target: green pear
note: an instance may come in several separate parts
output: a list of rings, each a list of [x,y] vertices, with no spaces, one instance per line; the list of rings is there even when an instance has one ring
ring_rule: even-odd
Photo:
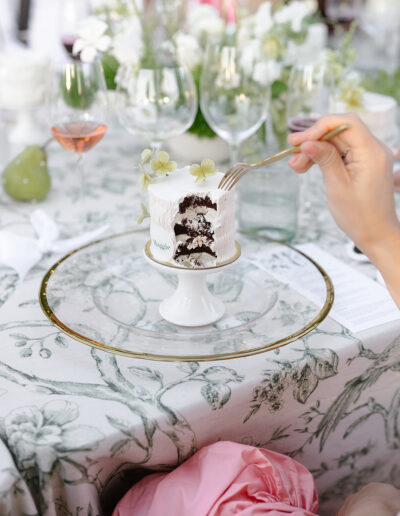
[[[26,148],[11,161],[6,167],[3,172],[3,186],[6,193],[11,197],[17,200],[24,201],[40,201],[44,199],[50,190],[50,178],[47,166],[47,155],[44,148],[36,145],[31,145]]]

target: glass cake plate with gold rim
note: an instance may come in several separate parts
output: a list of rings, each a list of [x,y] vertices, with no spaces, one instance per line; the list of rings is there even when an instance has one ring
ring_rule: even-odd
[[[183,327],[169,323],[161,318],[158,309],[161,301],[171,295],[177,285],[177,277],[173,270],[166,272],[152,267],[144,258],[143,250],[148,238],[148,231],[134,231],[102,239],[76,250],[55,263],[43,278],[40,290],[40,303],[46,315],[62,331],[80,342],[114,353],[145,359],[173,361],[204,361],[227,359],[251,355],[279,347],[298,339],[312,330],[328,315],[333,302],[333,289],[331,281],[323,269],[310,258],[288,245],[270,241],[265,238],[239,234],[238,239],[242,248],[241,258],[230,267],[210,275],[208,281],[209,290],[225,303],[225,315],[215,323],[200,327]],[[284,274],[289,262],[291,270],[306,276],[316,295],[313,303],[284,282]]]

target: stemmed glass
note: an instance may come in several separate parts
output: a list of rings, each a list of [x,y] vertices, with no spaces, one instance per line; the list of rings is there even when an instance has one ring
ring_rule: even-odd
[[[328,68],[322,60],[311,62],[299,63],[293,67],[290,73],[288,83],[286,114],[288,129],[292,132],[297,132],[305,130],[313,125],[320,117],[329,112],[332,81]],[[300,198],[304,199],[306,193],[309,185],[309,174],[301,176],[300,183]],[[301,204],[306,213],[310,210],[311,205],[307,200]]]
[[[106,86],[100,61],[96,60],[90,63],[83,63],[79,61],[68,61],[55,66],[53,71],[49,90],[48,107],[52,135],[66,150],[76,153],[78,157],[77,161],[80,177],[79,206],[81,210],[85,210],[84,198],[85,194],[85,177],[83,167],[83,160],[84,154],[93,148],[103,137],[106,132],[107,127],[105,123],[107,112]],[[86,212],[83,211],[80,218],[82,223],[86,223]]]
[[[293,132],[302,131],[310,127],[323,115],[329,113],[330,87],[330,77],[326,65],[321,61],[316,61],[293,66],[288,81],[287,106],[287,121],[289,130]]]
[[[266,119],[269,102],[269,88],[264,81],[258,80],[257,65],[261,64],[254,60],[250,63],[244,61],[241,50],[232,46],[210,46],[206,55],[200,82],[200,104],[203,115],[210,126],[220,137],[227,141],[230,147],[230,161],[231,165],[238,161],[240,144],[257,130]]]
[[[153,68],[137,68],[133,66],[124,66],[119,72],[117,90],[118,94],[116,110],[117,116],[120,122],[130,133],[141,135],[150,142],[154,150],[159,149],[162,143],[168,138],[182,134],[192,125],[197,111],[197,96],[196,89],[191,72],[187,68],[176,66],[161,66]]]

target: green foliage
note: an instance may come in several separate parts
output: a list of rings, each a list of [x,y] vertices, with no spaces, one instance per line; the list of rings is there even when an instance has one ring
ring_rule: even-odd
[[[102,64],[107,90],[116,90],[116,84],[115,79],[119,65],[118,60],[113,56],[109,54],[104,54],[102,60]]]
[[[366,75],[362,82],[362,86],[369,91],[394,97],[400,106],[400,67],[394,73],[390,74],[384,70],[379,70],[375,72],[372,72]]]
[[[274,81],[271,86],[271,99],[274,100],[280,97],[280,95],[287,91],[288,87],[287,83],[286,83],[279,79]]]
[[[188,130],[188,132],[197,136],[200,138],[212,138],[217,137],[215,133],[210,127],[206,121],[202,112],[199,105],[195,119],[192,125]],[[198,98],[200,98],[200,88],[199,88],[201,72],[201,67],[199,66],[193,70],[193,76],[196,86]]]
[[[93,101],[95,96],[95,87],[85,78],[84,74],[78,65],[74,65],[74,72],[72,73],[68,72],[68,79],[66,76],[66,71],[60,79],[60,88],[65,103],[69,106],[73,108],[85,110],[85,109],[89,108]]]
[[[349,48],[353,41],[354,34],[358,25],[357,21],[354,21],[343,38],[339,49],[335,51],[331,50],[327,50],[327,55],[328,63],[332,72],[333,78],[336,86],[342,81],[346,71],[354,62],[356,55],[355,49]]]

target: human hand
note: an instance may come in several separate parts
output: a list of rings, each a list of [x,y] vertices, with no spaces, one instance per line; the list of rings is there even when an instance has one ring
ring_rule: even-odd
[[[400,260],[400,224],[396,214],[394,200],[393,153],[373,136],[357,115],[353,114],[323,116],[313,127],[303,132],[290,134],[289,140],[292,145],[300,145],[301,152],[297,154],[289,161],[289,165],[298,173],[305,173],[315,162],[319,165],[324,176],[329,208],[336,222],[362,252],[368,256],[381,272],[396,303],[400,306],[400,270],[398,264]],[[351,124],[350,128],[326,142],[319,141],[322,136],[331,130],[345,123]]]
[[[389,484],[377,483],[372,483],[365,486],[359,491],[352,495],[346,498],[345,503],[339,511],[337,516],[396,516],[400,510],[400,491]]]
[[[400,193],[400,169],[396,169],[394,173],[394,189],[395,191]],[[400,147],[397,147],[392,149],[393,156],[395,160],[400,160]]]

